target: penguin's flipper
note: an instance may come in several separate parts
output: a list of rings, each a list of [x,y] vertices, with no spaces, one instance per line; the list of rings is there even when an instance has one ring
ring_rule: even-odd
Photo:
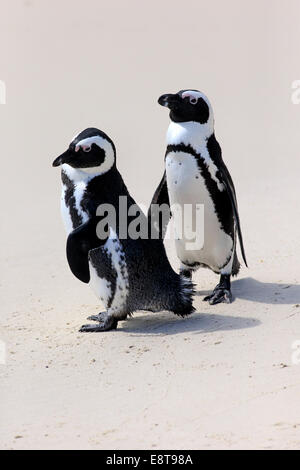
[[[223,183],[230,199],[234,217],[237,229],[241,250],[242,256],[246,266],[248,267],[245,252],[240,222],[237,202],[235,189],[233,181],[229,172],[222,158],[222,153],[221,148],[214,135],[209,138],[207,145],[210,154],[212,159],[216,165],[219,171],[219,178],[221,183]]]
[[[239,239],[242,256],[245,264],[248,268],[243,241],[242,233],[241,229],[239,216],[238,211],[237,202],[234,187],[229,173],[227,168],[224,163],[224,167],[219,168],[224,186],[225,186],[230,199],[231,203],[236,224]]]
[[[167,228],[169,222],[171,217],[169,196],[168,191],[166,177],[166,172],[164,172],[163,176],[155,192],[148,210],[148,219],[150,227],[154,227],[155,229],[159,231],[159,238],[164,239]],[[153,205],[161,206],[164,205],[168,206],[168,211],[163,211],[163,215],[161,216],[155,211],[152,208]]]
[[[96,231],[97,219],[94,217],[70,233],[67,240],[66,251],[69,266],[73,274],[80,280],[85,283],[89,283],[90,279],[89,264],[88,255],[90,250],[101,247],[107,240],[98,238]]]

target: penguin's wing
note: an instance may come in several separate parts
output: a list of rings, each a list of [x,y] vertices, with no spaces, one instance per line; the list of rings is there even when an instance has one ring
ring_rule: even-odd
[[[88,255],[90,250],[101,247],[107,240],[98,238],[96,232],[97,221],[96,217],[93,217],[70,233],[67,240],[66,249],[67,259],[72,273],[80,280],[85,283],[89,283],[90,277]]]
[[[241,250],[242,256],[246,266],[248,267],[245,252],[240,222],[237,202],[235,188],[230,174],[222,158],[222,152],[221,148],[214,135],[209,138],[208,143],[208,150],[210,155],[212,159],[216,165],[219,171],[219,176],[220,182],[224,184],[225,187],[231,202],[233,212],[238,234]]]
[[[172,215],[170,209],[170,204],[166,176],[166,172],[164,172],[163,176],[155,192],[148,210],[148,217],[149,227],[154,227],[155,230],[159,232],[159,238],[164,239],[168,224]],[[160,205],[162,212],[160,213],[156,210],[154,210],[153,205],[156,205],[156,209]]]

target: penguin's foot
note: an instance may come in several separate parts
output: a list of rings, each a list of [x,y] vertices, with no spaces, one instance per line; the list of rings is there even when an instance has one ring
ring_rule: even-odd
[[[87,321],[88,320],[99,322],[104,322],[106,318],[107,314],[106,312],[102,312],[97,315],[94,315],[87,317]]]
[[[212,294],[207,296],[202,300],[207,301],[208,301],[210,305],[214,305],[220,303],[231,303],[232,301],[232,294],[230,289],[220,288],[217,287],[213,292]]]
[[[104,320],[106,321],[102,321],[98,324],[90,324],[84,325],[80,328],[79,332],[88,332],[86,333],[95,332],[102,332],[117,329],[118,321],[115,317],[109,317]]]
[[[221,275],[220,282],[215,288],[211,295],[206,296],[203,300],[208,301],[210,305],[214,305],[220,303],[231,303],[233,298],[232,295],[230,285],[230,275]]]

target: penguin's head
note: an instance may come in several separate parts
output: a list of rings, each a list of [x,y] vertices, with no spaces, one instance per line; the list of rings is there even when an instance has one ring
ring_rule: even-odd
[[[96,173],[100,174],[105,173],[115,166],[116,160],[116,150],[113,142],[105,133],[98,129],[94,128],[88,128],[80,133],[74,138],[65,152],[54,160],[52,166],[55,167],[66,164],[76,169],[79,169],[88,173]]]
[[[170,119],[174,122],[188,122],[190,121],[197,122],[201,124],[206,124],[213,123],[213,112],[212,107],[207,97],[201,92],[197,90],[182,90],[175,94],[163,94],[158,100],[159,104],[170,109]]]

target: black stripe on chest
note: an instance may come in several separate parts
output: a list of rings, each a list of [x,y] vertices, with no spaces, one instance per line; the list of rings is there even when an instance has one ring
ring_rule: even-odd
[[[78,211],[76,207],[76,202],[74,192],[75,194],[75,186],[71,179],[70,179],[64,171],[62,171],[61,178],[62,178],[62,182],[65,187],[65,192],[64,197],[66,206],[68,207],[73,226],[75,228],[79,227],[83,222],[82,216],[81,215]]]
[[[205,185],[213,202],[218,219],[222,230],[233,238],[234,234],[234,220],[232,210],[231,202],[226,190],[220,191],[216,182],[212,177],[205,161],[195,150],[190,144],[188,145],[182,143],[175,145],[168,145],[166,150],[165,159],[170,152],[180,152],[187,153],[193,156],[196,160],[199,171],[205,183]],[[216,177],[222,184],[222,179],[218,170],[216,173]]]

